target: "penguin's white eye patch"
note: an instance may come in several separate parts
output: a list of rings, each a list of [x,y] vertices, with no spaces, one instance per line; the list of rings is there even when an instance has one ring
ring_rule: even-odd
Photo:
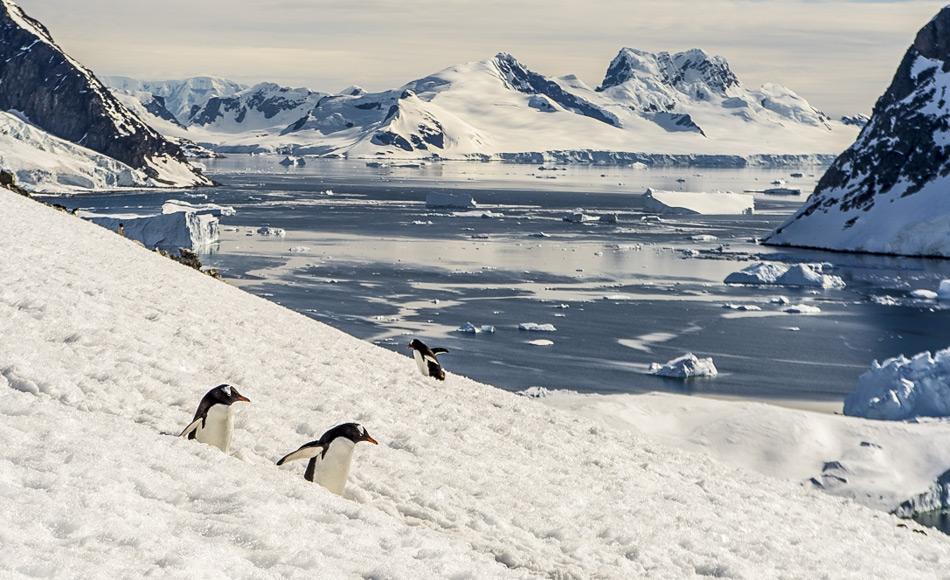
[[[231,397],[232,395],[232,390],[230,386],[228,385],[224,385],[226,386],[221,387],[221,389],[224,393],[226,396]]]
[[[365,436],[367,432],[365,428],[366,427],[364,427],[360,425],[358,428],[358,432],[359,431],[361,435]]]

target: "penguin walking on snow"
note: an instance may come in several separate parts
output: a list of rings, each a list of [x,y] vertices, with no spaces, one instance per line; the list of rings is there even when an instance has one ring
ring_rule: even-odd
[[[449,352],[446,348],[430,348],[421,341],[417,339],[413,339],[408,346],[413,352],[413,356],[419,370],[422,375],[428,377],[433,377],[441,381],[445,381],[445,372],[437,358],[439,354],[445,354]]]
[[[357,443],[363,441],[377,445],[377,441],[369,435],[364,427],[356,423],[345,423],[326,431],[318,440],[307,443],[297,450],[286,455],[276,462],[278,466],[290,461],[301,459],[310,459],[305,472],[305,479],[319,484],[334,494],[342,495],[349,472],[354,448]]]
[[[193,421],[178,436],[189,439],[196,439],[200,442],[211,445],[220,449],[226,453],[228,452],[233,431],[234,403],[241,402],[251,403],[249,399],[240,394],[233,386],[222,384],[210,390],[202,399],[195,414]]]

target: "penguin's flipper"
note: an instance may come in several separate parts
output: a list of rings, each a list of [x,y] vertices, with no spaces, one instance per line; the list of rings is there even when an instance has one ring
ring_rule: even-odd
[[[433,355],[446,354],[450,352],[446,349],[446,348],[439,347],[431,349],[431,351]]]
[[[180,433],[179,437],[184,438],[192,438],[195,431],[201,423],[204,417],[198,417],[190,424]]]
[[[315,440],[314,442],[308,443],[302,446],[297,450],[286,455],[276,462],[278,466],[282,465],[287,462],[302,459],[310,459],[322,454],[324,451],[324,445],[316,441]]]

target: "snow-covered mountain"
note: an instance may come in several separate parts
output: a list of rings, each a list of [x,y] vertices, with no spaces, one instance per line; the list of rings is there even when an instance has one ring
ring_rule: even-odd
[[[766,243],[907,255],[950,256],[950,102],[947,94],[950,89],[950,7],[946,7],[919,31],[913,44],[906,53],[889,88],[877,102],[870,120],[855,143],[839,157],[820,180],[813,194],[798,212],[768,238]]]
[[[0,190],[0,281],[0,482],[0,575],[15,577],[334,578],[929,578],[950,566],[950,541],[889,515],[782,480],[723,463],[695,441],[721,441],[723,453],[740,454],[750,421],[731,422],[729,413],[704,413],[706,430],[685,450],[616,423],[579,416],[452,374],[439,384],[420,376],[410,358],[363,341],[164,258],[108,230],[17,195]],[[276,467],[274,460],[332,426],[355,419],[381,443],[357,447],[345,493],[342,498],[303,478],[303,466]],[[222,381],[233,384],[253,401],[237,415],[231,453],[171,435],[190,422],[201,395]],[[736,415],[759,414],[766,429],[783,428],[784,438],[767,455],[797,456],[795,430],[824,425],[748,402]],[[668,405],[667,424],[685,415],[686,400]],[[657,413],[622,416],[660,422]]]
[[[125,187],[152,187],[158,185],[142,172],[134,169],[119,161],[49,134],[10,113],[0,111],[0,168],[14,174],[18,185],[32,192],[55,193]]]
[[[13,112],[44,132],[115,159],[143,172],[156,183],[171,186],[207,185],[211,183],[186,161],[180,148],[127,109],[91,72],[65,53],[54,41],[50,33],[42,24],[28,16],[12,0],[0,0],[0,111]]]
[[[207,76],[194,77],[178,80],[144,81],[120,76],[105,76],[101,79],[108,86],[119,91],[130,94],[144,93],[150,96],[169,112],[177,123],[184,124],[214,97],[229,97],[247,88],[246,86],[226,79]]]
[[[596,91],[574,76],[551,78],[535,72],[506,52],[487,60],[457,65],[392,90],[370,93],[353,86],[334,96],[262,84],[227,98],[212,99],[180,128],[167,128],[169,133],[212,146],[224,152],[267,151],[322,155],[466,158],[514,158],[535,152],[584,158],[577,151],[644,153],[668,156],[713,155],[734,156],[837,153],[856,136],[857,129],[829,118],[789,89],[772,83],[756,89],[745,88],[723,59],[695,50],[675,54],[647,52],[624,48],[610,64],[605,78]],[[289,95],[276,112],[267,109],[276,90]]]

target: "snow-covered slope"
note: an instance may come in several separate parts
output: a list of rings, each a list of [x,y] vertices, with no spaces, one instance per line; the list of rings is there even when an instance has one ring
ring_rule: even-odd
[[[0,0],[0,111],[16,112],[28,119],[30,123],[51,134],[113,158],[142,171],[157,183],[169,186],[210,185],[210,181],[186,161],[178,145],[168,140],[130,111],[87,69],[64,52],[54,41],[50,33],[42,24],[28,16],[12,0]]]
[[[950,85],[950,7],[945,7],[936,17],[923,27],[904,57],[890,86],[876,104],[872,117],[855,143],[838,158],[821,179],[813,194],[798,212],[768,238],[766,243],[905,255],[950,256],[950,103],[946,100]]]
[[[894,511],[905,501],[927,491],[935,480],[950,467],[950,422],[886,423],[846,417],[829,412],[789,409],[758,402],[717,400],[658,393],[635,395],[594,395],[563,391],[541,391],[540,403],[576,413],[613,428],[632,430],[684,450],[708,454],[723,462],[830,494],[845,497],[886,512]]]
[[[678,578],[698,576],[774,578],[923,578],[950,566],[950,540],[901,528],[890,516],[788,483],[723,465],[705,455],[681,451],[628,431],[614,429],[454,375],[439,384],[419,376],[411,359],[379,348],[174,263],[104,229],[10,193],[0,193],[0,280],[0,464],[0,566],[25,574],[53,576],[296,577],[419,577]],[[345,498],[337,497],[303,480],[300,466],[275,467],[273,461],[336,423],[359,420],[382,444],[358,449]],[[238,419],[231,455],[168,435],[188,422],[202,393],[226,380],[254,401]]]
[[[278,122],[302,110],[307,94],[291,100],[301,108],[286,107],[265,123],[250,113],[258,109],[247,104],[256,87],[226,99],[213,99],[186,123],[187,133],[171,128],[172,134],[211,144],[225,152],[268,150],[304,154],[395,157],[496,158],[538,161],[531,154],[582,160],[596,152],[646,153],[659,156],[720,155],[734,158],[765,154],[835,154],[854,138],[858,130],[828,118],[790,90],[775,84],[752,90],[740,84],[721,57],[711,57],[698,50],[673,55],[624,49],[613,61],[602,86],[595,91],[574,76],[550,78],[531,70],[511,55],[503,52],[488,60],[457,65],[392,90],[375,93],[352,87],[337,95],[313,94],[315,104],[277,131]],[[268,93],[290,90],[263,84]]]
[[[31,192],[57,193],[125,187],[149,187],[157,184],[142,172],[134,169],[118,161],[75,144],[53,136],[9,113],[0,111],[0,168],[13,173],[19,186]]]

